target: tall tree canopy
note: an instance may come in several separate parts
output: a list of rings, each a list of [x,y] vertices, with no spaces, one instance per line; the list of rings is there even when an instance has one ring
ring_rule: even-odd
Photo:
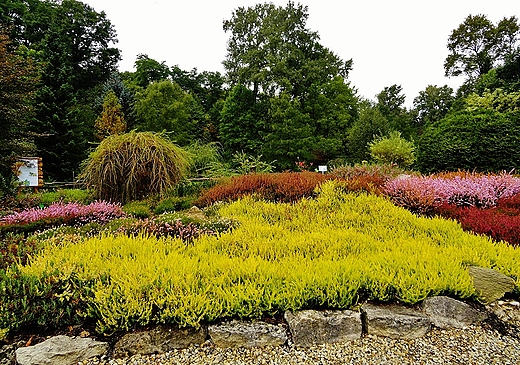
[[[307,29],[308,10],[306,6],[289,1],[286,7],[278,7],[271,3],[259,4],[248,8],[240,7],[233,12],[231,19],[224,21],[223,29],[231,34],[227,45],[227,54],[223,64],[232,85],[240,84],[252,88],[256,97],[260,91],[272,96],[283,91],[294,97],[304,97],[310,86],[314,84],[330,80],[337,76],[347,77],[352,64],[351,60],[345,62],[319,43],[318,33]]]
[[[434,85],[429,85],[422,91],[420,91],[418,96],[413,101],[413,105],[415,117],[415,121],[418,127],[421,128],[425,125],[439,120],[445,117],[451,109],[455,99],[452,88],[446,85],[441,87]]]
[[[230,33],[224,65],[229,83],[234,87],[222,109],[220,125],[221,137],[225,147],[259,151],[270,160],[276,160],[279,169],[295,168],[295,161],[320,162],[346,153],[346,131],[357,115],[357,97],[346,80],[352,64],[351,60],[345,62],[331,51],[320,44],[318,33],[307,29],[308,7],[289,1],[286,7],[278,7],[271,3],[260,4],[247,8],[241,7],[233,12],[231,19],[224,21],[224,30]],[[228,149],[228,155],[236,152]],[[244,139],[246,134],[252,138]]]
[[[471,80],[475,80],[477,77],[486,73],[503,62],[509,56],[514,52],[518,44],[520,32],[520,27],[518,20],[515,16],[504,18],[495,25],[484,15],[469,15],[465,20],[458,28],[453,30],[448,40],[447,46],[450,52],[445,61],[444,66],[446,76],[455,76],[464,75]]]

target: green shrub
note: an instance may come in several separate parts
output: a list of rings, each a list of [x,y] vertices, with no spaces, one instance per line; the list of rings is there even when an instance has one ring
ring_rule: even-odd
[[[183,150],[158,134],[150,132],[133,132],[120,135],[113,135],[104,139],[84,164],[80,178],[93,192],[96,198],[124,203],[143,199],[150,195],[156,194],[160,195],[166,192],[182,179],[189,164],[188,154]]]
[[[46,330],[84,323],[88,314],[86,310],[91,297],[94,281],[87,281],[79,280],[75,274],[64,276],[61,272],[46,273],[38,277],[21,273],[17,267],[13,267],[7,271],[0,269],[0,330],[18,331],[27,330]]]
[[[162,214],[168,212],[180,211],[188,209],[193,205],[194,198],[188,197],[170,197],[160,201],[154,210],[154,214]]]
[[[191,180],[185,179],[181,181],[177,184],[169,191],[167,195],[172,195],[176,197],[197,197],[203,191],[210,188],[215,185],[218,181],[218,179],[208,178],[197,180]]]
[[[222,158],[220,146],[216,143],[209,143],[205,144],[195,141],[185,148],[191,157],[192,163],[189,171],[189,175],[195,177],[210,177],[219,176],[221,171],[225,169],[225,165]]]
[[[415,147],[413,143],[401,137],[401,132],[392,131],[388,136],[382,137],[378,137],[369,143],[369,148],[371,156],[377,163],[388,164],[395,164],[403,168],[411,166],[415,161],[415,157],[414,153]]]
[[[54,203],[60,202],[67,203],[71,202],[75,202],[83,204],[88,204],[93,202],[94,198],[92,192],[86,190],[80,189],[60,189],[53,192],[47,192],[39,193],[39,198],[40,204],[45,206],[49,206]]]
[[[128,214],[135,218],[139,218],[143,219],[145,218],[149,218],[151,214],[151,210],[147,202],[145,201],[133,201],[135,202],[130,202],[124,205],[123,207],[123,211],[127,214]]]

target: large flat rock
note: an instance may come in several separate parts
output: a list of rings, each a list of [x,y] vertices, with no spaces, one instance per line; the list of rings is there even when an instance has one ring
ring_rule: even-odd
[[[361,312],[364,318],[364,323],[368,334],[399,339],[414,339],[424,336],[431,328],[430,318],[420,311],[405,307],[399,306],[378,306],[370,304],[364,304],[361,308]]]
[[[287,340],[287,334],[285,329],[281,326],[274,325],[259,321],[249,322],[238,321],[234,320],[229,322],[211,326],[208,329],[210,338],[217,347],[254,347],[277,346],[284,344]]]
[[[347,310],[328,311],[303,310],[295,312],[286,312],[284,316],[289,326],[292,336],[293,342],[296,346],[309,347],[317,344],[321,344],[352,341],[360,338],[362,333],[361,313]]]
[[[18,348],[16,351],[16,360],[19,365],[71,365],[76,364],[81,361],[85,361],[91,358],[104,355],[109,349],[109,343],[96,341],[90,338],[72,337],[61,335],[50,338],[43,342],[33,346]]]
[[[192,328],[179,329],[174,327],[164,326],[159,326],[151,330],[125,334],[116,344],[114,348],[114,357],[117,358],[129,357],[138,354],[145,355],[157,353],[163,353],[180,348],[186,348],[192,345],[201,344],[206,340],[207,334],[207,330],[204,326],[198,329]]]
[[[429,316],[434,326],[444,329],[453,328],[464,328],[482,321],[487,317],[485,313],[476,309],[465,303],[449,297],[443,296],[438,296],[424,300],[423,307],[425,314]]]

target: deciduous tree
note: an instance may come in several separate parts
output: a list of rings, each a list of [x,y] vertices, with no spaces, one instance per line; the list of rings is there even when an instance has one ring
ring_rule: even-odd
[[[469,15],[465,20],[458,28],[453,30],[448,40],[447,46],[450,53],[447,57],[444,63],[445,72],[446,76],[455,76],[464,75],[470,80],[474,81],[477,77],[486,73],[503,62],[508,56],[512,54],[517,47],[520,33],[520,27],[518,20],[515,16],[504,18],[495,25],[484,15]]]
[[[144,91],[136,95],[135,109],[138,122],[137,126],[140,131],[169,132],[172,139],[178,144],[182,146],[190,144],[191,141],[201,139],[203,134],[203,121],[199,118],[204,118],[204,114],[198,110],[199,106],[193,96],[184,90],[177,84],[169,80],[151,83]]]
[[[420,91],[418,96],[413,100],[413,112],[415,115],[415,123],[420,130],[425,125],[439,120],[445,117],[450,110],[455,100],[452,88],[446,85],[439,87],[435,85],[429,85],[422,91]]]

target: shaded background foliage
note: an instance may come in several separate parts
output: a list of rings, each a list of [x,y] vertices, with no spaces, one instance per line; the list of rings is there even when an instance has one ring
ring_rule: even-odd
[[[0,3],[0,26],[14,44],[7,57],[14,59],[20,56],[33,63],[40,76],[38,83],[34,83],[34,100],[25,99],[23,118],[19,131],[35,143],[37,155],[43,157],[45,179],[71,181],[79,171],[80,164],[95,145],[95,121],[103,111],[103,102],[110,91],[115,92],[129,130],[165,132],[180,145],[216,143],[221,147],[221,156],[229,163],[237,153],[261,157],[279,171],[292,170],[337,161],[353,164],[372,159],[367,145],[376,138],[388,137],[391,132],[400,132],[403,138],[414,143],[420,152],[415,167],[428,171],[462,168],[493,170],[516,167],[516,162],[508,162],[514,151],[502,147],[493,149],[491,161],[486,152],[488,137],[480,138],[481,133],[497,133],[491,119],[478,117],[480,127],[465,129],[464,134],[475,143],[454,146],[451,141],[461,122],[459,114],[475,107],[502,113],[501,118],[511,119],[507,138],[514,142],[516,116],[507,113],[517,108],[519,85],[519,25],[516,16],[507,17],[494,24],[485,15],[469,16],[453,31],[447,42],[450,53],[444,64],[446,75],[465,77],[464,85],[455,92],[446,85],[428,85],[414,100],[412,108],[406,108],[402,86],[397,84],[387,86],[371,100],[362,99],[347,78],[354,62],[343,59],[321,44],[318,32],[307,27],[309,12],[306,6],[290,1],[284,6],[265,3],[235,9],[223,23],[223,29],[229,36],[224,64],[225,73],[182,69],[140,54],[135,61],[135,71],[119,73],[116,66],[121,54],[116,47],[116,31],[106,15],[77,0],[11,0]],[[437,146],[443,143],[450,145],[444,158],[453,162],[435,162]],[[12,79],[12,93],[24,93],[22,83]],[[473,148],[474,157],[464,157],[458,149]],[[9,182],[13,175],[5,167],[1,175]],[[13,145],[24,139],[13,134],[8,138]],[[431,138],[432,134],[447,140],[443,142]],[[464,163],[454,163],[460,157]]]

